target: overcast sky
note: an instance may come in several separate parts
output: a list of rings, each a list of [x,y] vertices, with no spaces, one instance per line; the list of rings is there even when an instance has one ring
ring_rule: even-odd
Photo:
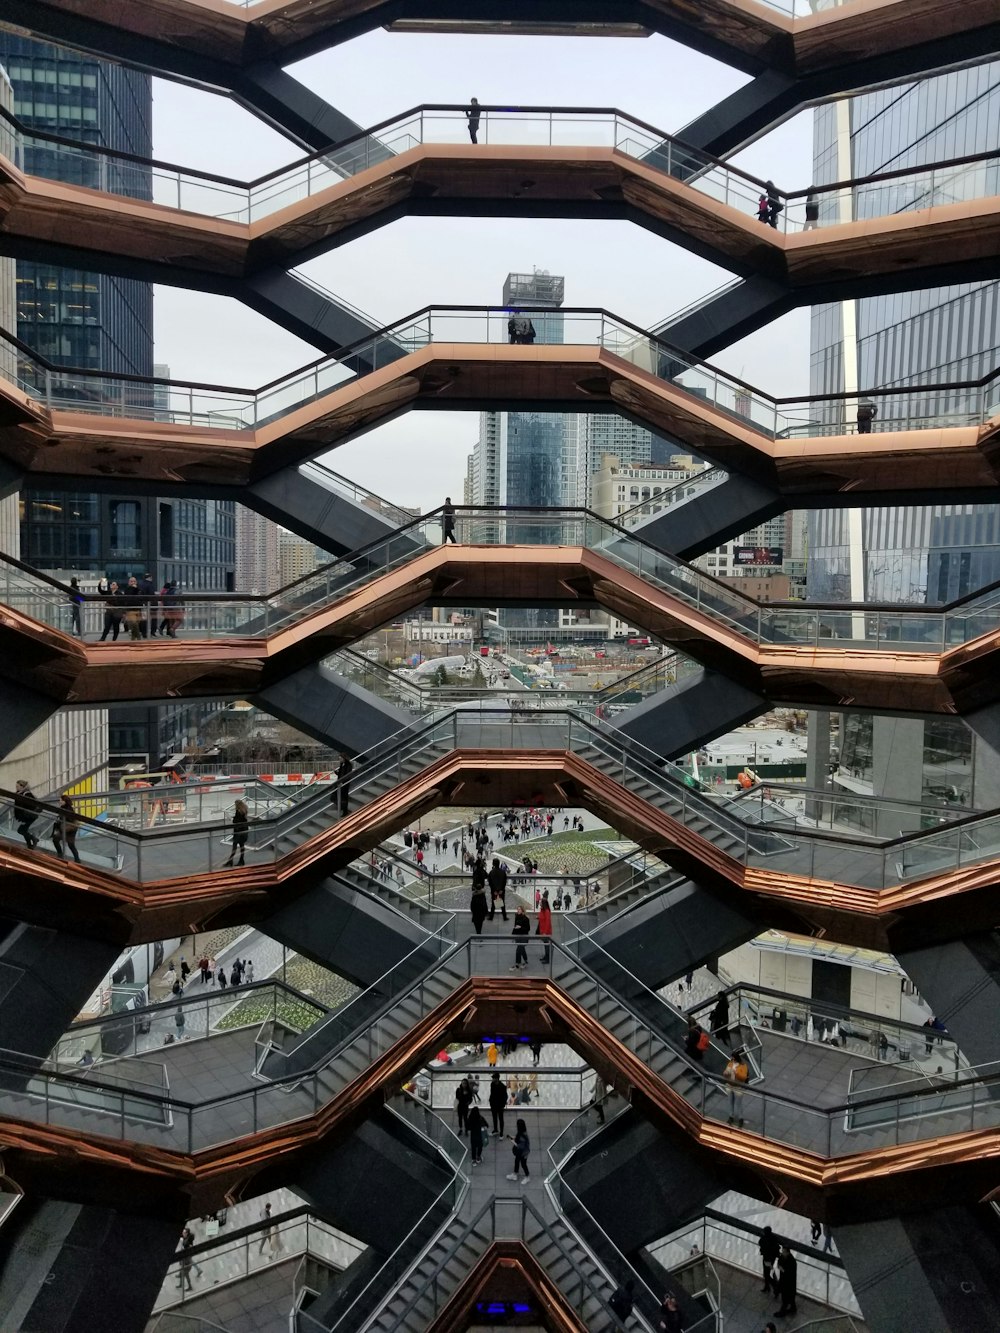
[[[641,39],[470,37],[393,34],[377,31],[290,68],[291,73],[361,125],[376,124],[421,103],[465,102],[474,94],[484,104],[616,107],[673,134],[746,81],[743,75],[660,37]],[[310,277],[384,324],[431,303],[499,304],[506,273],[541,268],[566,276],[566,306],[602,306],[646,328],[729,280],[732,275],[629,223],[411,218],[381,229],[304,266]],[[156,360],[168,363],[174,376],[252,387],[314,359],[317,351],[236,302],[159,286],[156,290]],[[327,461],[339,471],[398,503],[434,507],[445,493],[460,495],[466,459],[478,432],[475,414],[415,412],[335,451]],[[295,160],[301,151],[232,102],[166,81],[154,81],[154,152],[162,160],[250,179]],[[779,395],[808,391],[808,311],[797,311],[715,357],[716,363]],[[806,111],[733,159],[748,170],[792,190],[809,184],[812,140],[811,112]]]

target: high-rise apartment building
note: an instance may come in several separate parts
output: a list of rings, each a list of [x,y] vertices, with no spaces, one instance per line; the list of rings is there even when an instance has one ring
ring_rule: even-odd
[[[266,595],[281,586],[281,568],[279,556],[279,527],[273,521],[239,503],[235,509],[235,591]]]
[[[817,511],[808,516],[808,587],[810,599],[943,603],[1000,579],[1000,505],[943,504],[921,507]],[[815,307],[812,318],[810,393],[856,393],[924,382],[929,385],[978,379],[996,367],[1000,354],[1000,283],[987,281]],[[816,107],[814,114],[814,180],[821,185],[1000,149],[1000,61]],[[839,765],[880,794],[918,799],[929,793],[980,807],[999,803],[998,760],[962,723],[942,718],[929,723],[844,714],[839,741]],[[862,186],[829,198],[822,206],[819,224],[914,210],[996,192],[996,158],[887,182],[875,193]],[[947,410],[949,424],[959,424],[955,412],[968,408],[970,421],[979,420],[975,389],[879,400],[874,430],[932,425]],[[835,767],[825,722],[810,735],[814,779]],[[828,408],[827,417],[851,427],[852,406]]]

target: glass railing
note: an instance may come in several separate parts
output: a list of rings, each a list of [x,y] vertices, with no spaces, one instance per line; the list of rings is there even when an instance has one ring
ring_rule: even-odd
[[[841,649],[857,647],[910,654],[939,654],[1000,629],[1000,590],[994,587],[946,607],[878,608],[759,602],[688,563],[655,548],[611,522],[582,509],[463,509],[454,515],[454,533],[459,545],[576,546],[604,557],[656,589],[754,645],[784,648]],[[330,611],[353,595],[443,541],[442,514],[436,510],[383,539],[326,566],[268,596],[149,594],[127,589],[124,604],[110,602],[112,614],[123,613],[123,626],[134,640],[161,628],[175,637],[268,639],[322,611]],[[72,614],[69,589],[2,558],[0,564],[11,570],[7,591],[12,607],[63,630]],[[97,593],[83,596],[84,636],[94,633],[108,606]]]
[[[950,1077],[971,1067],[948,1032],[822,1002],[744,983],[723,989],[729,1000],[730,1024],[751,1023],[759,1032],[770,1032],[791,1040],[823,1045],[878,1063],[865,1066],[862,1084],[878,1083],[881,1064],[892,1066],[894,1080],[900,1068],[926,1073],[946,1072]],[[686,1009],[708,1028],[716,999]]]
[[[761,1228],[736,1218],[729,1219],[714,1210],[699,1221],[682,1228],[648,1247],[653,1257],[669,1271],[687,1262],[693,1254],[708,1256],[759,1278],[761,1270],[759,1246]],[[808,1246],[784,1235],[777,1238],[793,1250],[798,1265],[797,1288],[799,1294],[826,1306],[860,1315],[860,1309],[841,1260],[833,1255],[824,1256],[818,1248]]]
[[[309,1255],[335,1272],[343,1268],[346,1245],[342,1233],[313,1214],[307,1206],[274,1213],[267,1221],[258,1221],[212,1240],[202,1242],[178,1253],[168,1269],[153,1309],[157,1313],[197,1298],[220,1287],[252,1278],[278,1264],[285,1264],[298,1256]],[[166,1330],[170,1323],[164,1322],[153,1325]]]
[[[715,787],[702,788],[686,770],[666,761],[617,729],[570,711],[540,711],[524,717],[508,708],[454,710],[404,732],[359,757],[349,783],[351,810],[356,810],[411,779],[446,754],[462,749],[520,749],[525,745],[525,721],[531,721],[531,747],[570,750],[674,820],[687,825],[699,820],[699,834],[737,864],[776,869],[794,876],[877,890],[1000,857],[1000,812],[966,817],[944,828],[885,841],[760,821],[757,802],[747,808],[753,817],[745,819],[740,800],[720,795]],[[160,881],[224,868],[232,853],[232,828],[221,822],[132,832],[79,814],[78,842],[89,865],[114,867],[132,882]],[[305,788],[288,811],[249,824],[246,855],[250,866],[273,864],[337,823],[338,783]],[[14,794],[0,790],[0,838],[20,844],[23,812],[14,808]],[[45,805],[34,811],[28,836],[48,844],[61,817],[58,807]],[[33,850],[47,854],[47,845]]]
[[[718,467],[706,467],[703,471],[694,473],[689,477],[672,485],[657,489],[655,493],[637,502],[630,508],[615,516],[613,521],[619,526],[631,530],[639,528],[658,516],[671,511],[711,491],[729,479],[729,473]],[[646,483],[639,483],[645,489]]]
[[[441,981],[435,979],[440,964],[454,952],[443,931],[427,939],[368,989],[316,1023],[292,1049],[292,1053],[310,1043],[320,1059],[314,1064],[292,1070],[284,1052],[275,1052],[283,1066],[276,1078],[261,1082],[248,1047],[246,1075],[229,1069],[227,1076],[239,1085],[232,1092],[194,1102],[167,1093],[160,1082],[169,1071],[169,1057],[161,1052],[158,1062],[136,1058],[69,1072],[52,1070],[37,1059],[14,1052],[0,1050],[0,1108],[6,1116],[65,1129],[191,1153],[312,1116],[401,1040],[413,1019],[393,1019],[392,1009],[404,997],[424,1015],[441,1003]],[[462,950],[455,955],[463,966]]]
[[[546,1187],[554,1205],[582,1247],[600,1261],[609,1276],[613,1275],[614,1288],[630,1279],[633,1285],[633,1315],[645,1321],[653,1329],[658,1329],[663,1291],[655,1292],[610,1238],[565,1179],[560,1169],[561,1158],[553,1155],[550,1148],[551,1169],[546,1179]],[[722,1313],[717,1308],[691,1321],[691,1310],[684,1324],[685,1333],[707,1333],[711,1330],[722,1330]],[[687,1303],[686,1294],[674,1291],[677,1301]],[[589,1117],[585,1117],[585,1127],[589,1127]]]
[[[301,1032],[319,1020],[327,1011],[326,1007],[277,980],[264,980],[221,991],[192,989],[179,996],[168,994],[160,1001],[141,1008],[108,1014],[96,1021],[73,1024],[51,1051],[46,1065],[63,1072],[86,1064],[102,1082],[122,1058],[162,1054],[164,1046],[180,1041],[207,1039],[248,1028],[279,1023],[285,1030]],[[128,1068],[139,1068],[134,1062]]]
[[[528,872],[516,850],[519,844],[507,843],[487,854],[489,863],[495,856],[508,872],[508,915],[514,911],[518,897],[533,907],[536,891],[548,891],[557,911],[586,912],[603,905],[610,907],[642,891],[651,892],[679,876],[658,858],[640,849],[609,859],[607,863],[587,872],[554,871]],[[434,870],[438,855],[431,849],[422,865],[417,867],[413,852],[382,845],[335,874],[377,896],[394,895],[428,909],[463,913],[468,910],[469,870]],[[439,855],[446,863],[460,860],[472,848],[456,833],[451,840],[459,843],[458,853],[444,849]],[[543,842],[541,837],[525,841],[523,856],[530,856]],[[570,894],[570,909],[565,908],[565,895]]]
[[[526,975],[546,977],[614,1033],[614,1040],[686,1103],[692,1116],[738,1125],[747,1133],[832,1158],[1000,1126],[1000,1063],[947,1076],[897,1071],[901,1077],[892,1084],[889,1065],[877,1065],[883,1083],[866,1085],[852,1100],[823,1104],[797,1096],[794,1067],[784,1068],[758,1082],[733,1088],[722,1076],[730,1051],[712,1044],[700,1062],[686,1051],[687,1020],[587,938],[571,949],[558,941],[530,940]],[[36,1058],[0,1051],[0,1113],[9,1118],[190,1153],[308,1117],[333,1100],[399,1042],[417,1018],[435,1008],[449,988],[467,977],[507,975],[518,938],[481,936],[448,949],[402,992],[393,994],[388,980],[376,984],[378,1004],[373,1006],[361,995],[330,1017],[347,1032],[350,1012],[361,1025],[332,1047],[324,1030],[320,1063],[271,1082],[251,1082],[225,1095],[193,1102],[106,1078],[104,1069],[70,1073],[46,1070]],[[393,1016],[403,997],[409,1002],[406,1017]],[[408,958],[397,966],[404,972],[414,966]],[[845,1056],[844,1081],[851,1063]]]
[[[298,1325],[299,1330],[321,1330],[325,1333],[352,1333],[365,1326],[368,1318],[385,1305],[391,1293],[395,1291],[421,1255],[432,1246],[437,1235],[447,1235],[442,1227],[460,1208],[469,1184],[468,1179],[461,1169],[466,1156],[466,1147],[440,1118],[418,1105],[412,1115],[409,1109],[402,1111],[390,1104],[389,1110],[410,1125],[446,1160],[453,1172],[452,1177],[399,1244],[356,1296],[322,1323],[304,1310],[299,1310]]]
[[[401,357],[436,343],[467,346],[509,344],[510,309],[437,305],[406,317],[330,357],[323,358],[257,390],[170,381],[142,381],[51,367],[20,347],[15,375],[17,386],[55,410],[161,422],[241,433],[272,423],[362,377],[399,362]],[[699,362],[651,334],[601,309],[566,308],[559,311],[562,353],[572,359],[574,347],[600,347],[693,399],[698,410],[712,409],[725,415],[733,426],[769,440],[854,434],[858,404],[868,398],[891,407],[874,422],[877,430],[916,430],[981,424],[1000,411],[1000,379],[953,385],[948,406],[928,408],[930,386],[913,386],[819,399],[776,399],[709,364]],[[543,324],[552,310],[525,307],[521,312]]]
[[[342,476],[321,462],[312,461],[299,468],[300,472],[309,479],[314,481],[324,489],[349,500],[379,517],[383,518],[395,528],[405,527],[413,522],[414,514],[393,504],[356,483]]]
[[[247,226],[304,200],[314,198],[349,179],[422,145],[471,145],[467,105],[423,105],[251,183],[153,161],[134,161],[87,144],[69,142],[37,131],[13,130],[11,147],[16,165],[22,165],[28,152],[46,163],[46,174],[96,190]],[[481,105],[477,120],[478,144],[531,148],[601,148],[614,150],[746,216],[756,218],[761,197],[769,193],[764,182],[652,126],[612,108],[516,108]],[[854,181],[841,187],[816,187],[812,192],[820,206],[818,224],[887,215],[987,197],[998,193],[997,157],[981,161],[912,169],[896,176]],[[776,191],[772,197],[781,205],[771,224],[782,233],[800,233],[806,226],[805,195]]]

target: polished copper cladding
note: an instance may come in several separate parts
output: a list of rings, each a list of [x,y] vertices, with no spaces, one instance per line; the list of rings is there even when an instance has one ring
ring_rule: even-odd
[[[288,900],[440,805],[468,805],[471,795],[501,806],[512,803],[585,807],[669,863],[760,919],[762,929],[779,921],[800,933],[826,935],[846,943],[888,951],[953,935],[955,900],[961,895],[961,929],[989,929],[995,921],[996,859],[942,871],[879,889],[743,863],[570,751],[457,749],[268,864],[221,870],[205,870],[143,883],[29,851],[13,843],[0,843],[0,884],[8,909],[26,921],[97,933],[123,943],[137,943],[201,931],[220,921],[260,921]]]
[[[410,408],[476,410],[495,404],[528,408],[537,403],[573,411],[614,410],[674,439],[716,463],[767,482],[793,503],[797,494],[817,495],[981,487],[986,501],[1000,478],[1000,418],[980,425],[775,440],[626,358],[599,346],[476,344],[434,342],[381,368],[336,387],[254,429],[231,430],[47,408],[0,378],[0,415],[11,423],[0,439],[0,455],[34,477],[143,479],[155,483],[194,483],[239,486],[311,458]]]
[[[7,608],[0,607],[0,651],[5,657],[5,676],[66,703],[81,704],[183,697],[250,697],[256,690],[367,635],[408,610],[424,604],[496,605],[507,602],[539,605],[598,604],[772,701],[811,707],[854,707],[955,715],[978,708],[1000,697],[1000,674],[996,669],[1000,631],[988,632],[941,654],[764,642],[702,612],[597,551],[577,546],[447,546],[424,549],[406,564],[369,581],[266,638],[242,637],[88,644]]]
[[[687,1134],[695,1151],[707,1151],[757,1178],[774,1192],[818,1205],[823,1194],[836,1194],[839,1209],[863,1216],[868,1192],[884,1199],[887,1190],[934,1189],[937,1181],[947,1181],[952,1200],[979,1199],[999,1182],[1000,1131],[989,1128],[827,1158],[801,1148],[702,1118],[699,1111],[549,978],[475,976],[462,982],[393,1046],[313,1114],[200,1151],[188,1152],[17,1119],[0,1120],[6,1168],[15,1179],[49,1184],[71,1162],[87,1162],[88,1177],[97,1197],[114,1190],[116,1173],[123,1167],[140,1174],[151,1193],[168,1189],[183,1191],[193,1214],[214,1211],[226,1197],[252,1192],[252,1178],[278,1156],[286,1156],[348,1131],[403,1082],[443,1040],[479,1033],[477,1012],[491,1004],[517,1004],[521,1033],[566,1041],[593,1066],[614,1070],[614,1081],[628,1087],[675,1132]]]
[[[603,147],[420,144],[254,222],[241,223],[23,174],[15,165],[0,158],[0,232],[18,242],[44,236],[49,243],[150,264],[149,278],[169,282],[171,267],[234,279],[277,265],[286,268],[396,218],[410,206],[419,215],[432,199],[436,208],[508,207],[511,198],[523,198],[536,207],[578,205],[589,214],[632,218],[744,275],[758,273],[787,284],[793,292],[836,277],[847,284],[915,268],[942,270],[957,262],[993,261],[1000,248],[1000,211],[995,198],[969,200],[789,234],[761,225],[745,200],[731,206],[623,152]]]
[[[646,22],[652,31],[669,22],[669,33],[682,42],[687,31],[693,44],[711,43],[741,68],[756,71],[771,67],[800,75],[815,73],[844,63],[907,49],[911,46],[986,27],[997,19],[993,0],[966,0],[962,5],[940,5],[937,0],[860,0],[797,20],[758,0],[701,0],[695,5],[678,6],[658,0],[645,0]],[[84,15],[88,20],[167,48],[198,55],[237,70],[264,60],[287,61],[398,19],[398,6],[385,0],[261,0],[248,9],[226,0],[157,0],[156,4],[122,5],[113,0],[46,0],[46,9],[65,16]],[[607,23],[619,20],[614,0],[605,5]],[[494,17],[497,23],[509,18],[505,4],[498,4]],[[441,25],[451,31],[452,18]],[[425,27],[434,30],[433,15]]]

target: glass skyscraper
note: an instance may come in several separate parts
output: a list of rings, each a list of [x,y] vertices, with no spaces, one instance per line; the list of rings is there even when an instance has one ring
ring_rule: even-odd
[[[235,505],[231,502],[62,491],[29,487],[20,496],[20,542],[22,558],[36,567],[97,580],[102,574],[119,581],[149,572],[158,585],[175,578],[183,591],[233,590],[235,566]],[[154,368],[153,286],[149,283],[29,261],[17,261],[17,336],[52,364],[149,377],[168,368]],[[0,30],[0,55],[13,87],[13,112],[25,128],[146,158],[152,157],[152,81],[148,74]],[[25,139],[24,169],[30,174],[140,198],[151,198],[151,174],[145,166],[125,160],[84,157],[68,147],[30,138]],[[111,710],[109,724],[111,753],[156,763],[160,753],[195,733],[206,704]]]
[[[996,367],[1000,350],[1000,283],[991,282],[888,295],[813,309],[810,393],[815,394],[978,379]],[[809,515],[808,595],[819,600],[869,599],[906,602],[947,601],[1000,578],[1000,505],[945,505],[904,509],[872,508],[852,518],[849,511],[827,510]],[[819,185],[1000,149],[1000,61],[818,107],[814,110],[814,180]],[[832,196],[824,203],[819,225],[843,219],[847,208],[857,217],[908,211],[998,192],[997,162],[966,164],[888,184],[876,194],[858,190],[852,199]],[[975,392],[958,390],[919,398],[880,399],[877,424],[930,425],[943,410],[976,412]]]
[[[815,511],[808,515],[807,588],[811,601],[872,600],[911,604],[947,602],[1000,579],[1000,505],[942,505]],[[1000,358],[1000,283],[987,281],[814,307],[811,343],[811,393],[816,395],[978,379],[995,368]],[[1000,61],[819,106],[814,111],[814,182],[821,185],[1000,149]],[[927,797],[992,808],[1000,797],[995,778],[998,762],[960,721],[940,717],[932,722],[844,713],[839,734],[839,770],[881,794],[918,800]],[[997,162],[960,164],[886,185],[877,193],[860,190],[825,197],[819,224],[908,211],[998,193]],[[970,423],[979,419],[975,390],[929,390],[925,397],[880,398],[874,429],[933,425],[945,410],[951,425],[967,407]],[[812,786],[837,768],[830,758],[830,732],[819,716],[810,736]],[[844,408],[831,405],[825,419],[838,421]]]

